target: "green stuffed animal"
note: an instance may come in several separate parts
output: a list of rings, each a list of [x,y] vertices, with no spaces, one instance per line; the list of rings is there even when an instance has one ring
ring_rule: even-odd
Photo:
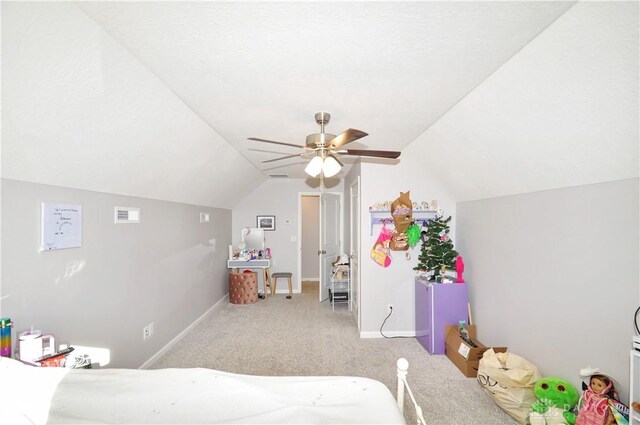
[[[544,377],[535,382],[534,388],[534,393],[538,401],[531,404],[532,411],[529,415],[527,422],[532,425],[545,424],[575,424],[576,416],[573,410],[579,399],[579,394],[577,389],[569,382],[559,377]]]

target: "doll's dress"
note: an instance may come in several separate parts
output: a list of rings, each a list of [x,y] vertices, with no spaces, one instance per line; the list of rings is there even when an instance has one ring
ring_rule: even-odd
[[[575,425],[603,425],[607,424],[610,412],[608,405],[608,398],[603,396],[601,399],[591,388],[587,388],[584,392],[582,397],[583,399],[583,405],[576,418]]]

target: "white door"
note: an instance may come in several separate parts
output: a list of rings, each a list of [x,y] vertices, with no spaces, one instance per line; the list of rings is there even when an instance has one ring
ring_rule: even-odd
[[[360,329],[360,317],[359,313],[360,289],[359,264],[360,242],[360,203],[359,186],[360,176],[350,187],[350,264],[351,292],[349,295],[352,305],[352,313],[359,332]]]
[[[322,193],[320,199],[321,206],[320,217],[320,249],[319,253],[320,259],[320,270],[319,301],[321,302],[328,299],[332,263],[335,262],[340,252],[340,194]]]

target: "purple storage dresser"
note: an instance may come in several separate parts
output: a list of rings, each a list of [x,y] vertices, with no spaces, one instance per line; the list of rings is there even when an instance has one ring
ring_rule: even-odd
[[[416,337],[423,347],[431,354],[445,354],[445,325],[457,325],[461,320],[468,321],[468,293],[466,284],[439,284],[422,280],[416,277],[415,282],[415,311]]]

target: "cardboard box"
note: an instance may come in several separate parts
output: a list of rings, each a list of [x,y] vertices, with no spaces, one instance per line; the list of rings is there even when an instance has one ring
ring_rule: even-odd
[[[460,337],[457,325],[446,325],[445,353],[448,358],[452,361],[465,376],[470,377],[476,377],[480,360],[483,356],[484,352],[491,348],[496,352],[507,352],[506,347],[486,347],[477,340],[476,335],[476,330],[475,325],[468,325],[469,338],[478,346],[474,348],[468,344]]]

